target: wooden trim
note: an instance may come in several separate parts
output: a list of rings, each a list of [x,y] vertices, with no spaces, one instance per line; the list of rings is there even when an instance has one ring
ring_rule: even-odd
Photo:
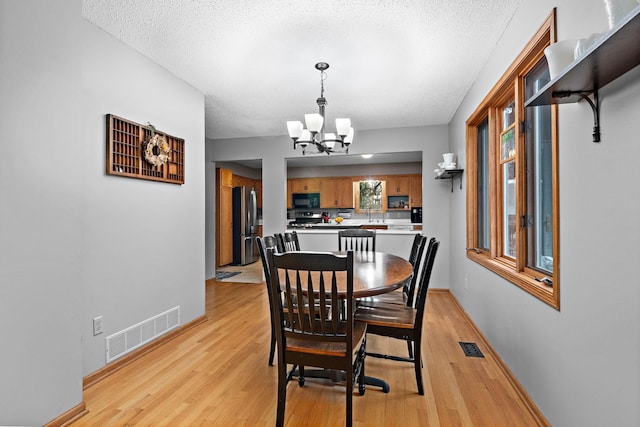
[[[526,246],[527,229],[521,227],[520,218],[526,211],[525,135],[519,131],[518,124],[523,120],[524,102],[524,76],[534,68],[544,56],[544,48],[555,41],[556,33],[555,7],[542,25],[468,119],[466,123],[467,183],[467,236],[466,240],[468,248],[476,248],[476,251],[467,251],[467,258],[473,260],[546,303],[559,310],[560,306],[559,287],[559,208],[557,106],[551,105],[553,165],[552,199],[553,205],[553,244],[554,266],[551,276],[554,282],[552,288],[535,281],[543,275],[527,267]],[[516,258],[505,255],[505,219],[502,214],[504,197],[502,158],[500,151],[500,141],[502,109],[510,100],[514,101],[516,112],[515,122],[516,136],[516,149],[515,160],[516,172],[516,198],[515,202],[516,216]],[[477,128],[485,117],[489,119],[489,210],[490,246],[489,251],[477,252],[477,223],[478,219],[477,204]]]
[[[558,291],[554,281],[554,286],[551,290],[544,285],[536,281],[533,276],[529,276],[523,273],[516,272],[514,264],[508,265],[499,258],[491,259],[486,255],[470,252],[466,254],[469,259],[483,266],[506,280],[519,287],[533,296],[557,309],[560,308],[554,304],[556,299],[555,295]]]
[[[86,389],[99,382],[131,363],[182,334],[208,320],[206,315],[202,315],[153,341],[94,372],[83,378],[83,389]]]
[[[479,338],[483,347],[491,356],[495,361],[497,366],[505,376],[531,415],[536,421],[539,426],[550,427],[551,425],[521,384],[498,354],[493,348],[488,340],[466,312],[452,293],[447,289],[433,289],[433,291],[444,293],[448,293],[454,304],[462,317],[464,317]],[[430,288],[428,292],[433,292]]]
[[[44,427],[62,427],[70,425],[74,422],[82,417],[88,413],[85,402],[83,401],[67,411],[44,425]]]

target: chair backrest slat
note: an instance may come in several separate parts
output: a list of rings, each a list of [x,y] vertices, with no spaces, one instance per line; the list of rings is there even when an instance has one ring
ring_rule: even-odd
[[[416,330],[421,330],[424,314],[426,302],[427,294],[430,282],[430,279],[440,242],[433,238],[431,238],[425,254],[422,270],[419,282],[415,305],[416,311]]]
[[[294,231],[282,233],[278,233],[275,235],[278,241],[279,252],[300,251],[300,246],[297,233],[294,229]]]
[[[413,274],[409,282],[403,287],[406,297],[406,302],[407,306],[412,307],[414,302],[415,290],[416,284],[418,280],[422,257],[424,252],[427,239],[426,237],[416,233],[408,261],[413,265]]]
[[[348,229],[338,231],[338,250],[369,251],[375,251],[376,238],[376,234],[375,230],[359,229]]]

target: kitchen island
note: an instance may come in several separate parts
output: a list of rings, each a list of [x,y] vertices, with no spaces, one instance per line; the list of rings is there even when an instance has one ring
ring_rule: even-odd
[[[387,224],[388,229],[376,229],[376,250],[400,256],[406,259],[409,255],[415,234],[423,232],[420,230],[413,230],[413,225],[409,224],[405,225]],[[353,228],[354,224],[344,224],[350,227],[336,227],[337,224],[322,225],[318,225],[312,228],[296,228],[301,249],[303,250],[324,251],[334,251],[338,249],[338,232],[340,229]],[[378,226],[385,225],[381,223],[373,223]],[[366,226],[370,224],[362,224]]]

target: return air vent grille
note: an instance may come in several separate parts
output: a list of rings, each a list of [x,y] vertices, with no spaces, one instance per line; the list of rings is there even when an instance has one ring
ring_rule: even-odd
[[[462,349],[467,357],[478,357],[483,358],[484,356],[483,354],[478,347],[476,343],[470,342],[459,342],[459,343],[462,348]]]
[[[108,363],[130,352],[180,325],[180,307],[178,306],[123,330],[106,337],[106,362]]]

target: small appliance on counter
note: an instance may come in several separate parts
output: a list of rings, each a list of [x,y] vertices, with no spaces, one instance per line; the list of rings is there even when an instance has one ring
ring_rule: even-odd
[[[413,207],[415,208],[411,208],[411,222],[414,223],[422,223],[422,208],[420,207]]]

